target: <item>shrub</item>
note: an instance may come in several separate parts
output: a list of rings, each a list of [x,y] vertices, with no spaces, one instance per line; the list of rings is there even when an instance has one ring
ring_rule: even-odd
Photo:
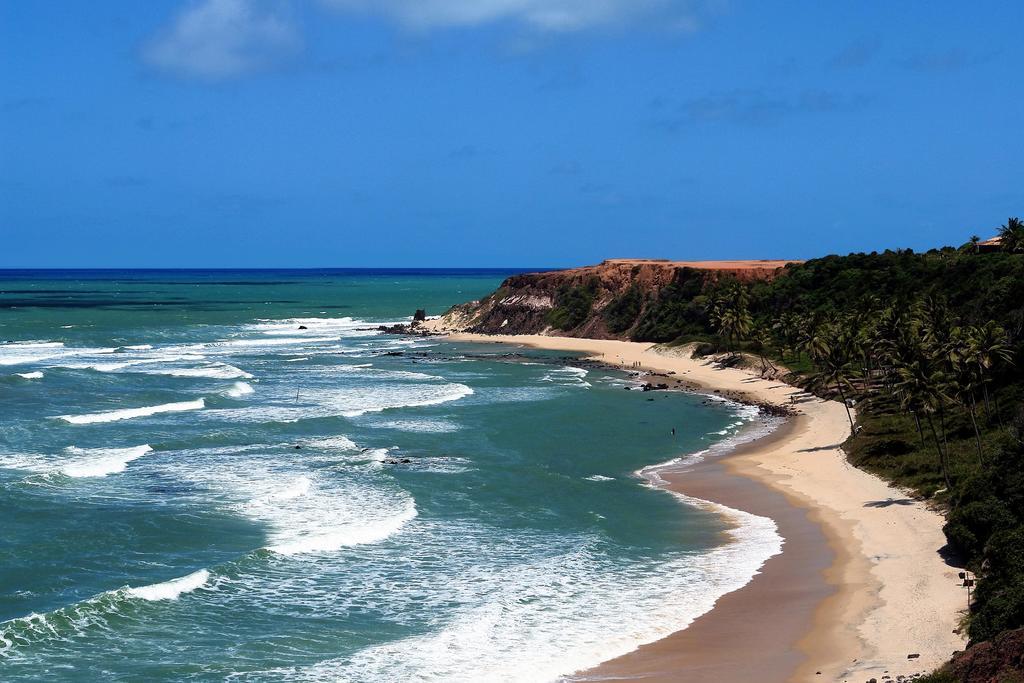
[[[626,331],[636,323],[643,307],[643,295],[637,285],[633,285],[615,299],[604,309],[604,315],[609,331],[616,334]]]
[[[988,571],[979,581],[969,630],[971,641],[976,642],[992,639],[1002,631],[1024,625],[1024,526],[1010,530],[999,531],[991,537],[985,549],[985,561]]]
[[[577,327],[586,320],[590,313],[596,293],[596,288],[593,282],[572,287],[564,287],[556,294],[554,307],[547,313],[546,320],[551,326],[561,330],[568,331]]]

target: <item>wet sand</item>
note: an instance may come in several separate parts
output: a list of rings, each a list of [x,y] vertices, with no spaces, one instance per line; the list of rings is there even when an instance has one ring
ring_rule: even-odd
[[[696,619],[689,627],[570,679],[576,681],[609,681],[638,680],[654,683],[685,681],[695,683],[733,683],[762,681],[811,680],[806,675],[820,679],[813,658],[819,649],[806,639],[832,617],[822,607],[826,599],[837,595],[839,588],[825,577],[844,549],[835,546],[810,510],[756,479],[737,475],[750,465],[743,458],[787,441],[800,426],[798,418],[789,420],[766,437],[740,446],[727,456],[705,461],[687,469],[658,471],[671,490],[773,519],[784,542],[783,552],[769,559],[749,584],[719,599],[713,610]]]

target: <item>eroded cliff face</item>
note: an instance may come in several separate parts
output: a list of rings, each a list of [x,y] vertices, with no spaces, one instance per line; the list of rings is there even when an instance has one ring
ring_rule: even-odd
[[[951,679],[965,683],[1000,683],[1024,680],[1024,629],[1003,632],[993,640],[975,644],[963,652],[956,654],[951,662],[942,669],[949,674]]]
[[[629,338],[633,326],[642,316],[644,306],[657,298],[664,288],[686,282],[690,290],[699,290],[724,276],[744,282],[770,279],[782,274],[789,261],[746,261],[678,262],[655,260],[615,259],[593,266],[556,271],[515,275],[505,280],[499,289],[485,299],[455,306],[431,326],[438,331],[463,331],[491,334],[554,334],[591,338]]]

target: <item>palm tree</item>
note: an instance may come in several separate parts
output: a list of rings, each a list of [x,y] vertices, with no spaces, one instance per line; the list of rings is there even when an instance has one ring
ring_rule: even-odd
[[[927,296],[916,305],[914,315],[917,321],[919,330],[925,342],[930,345],[935,352],[941,355],[950,342],[950,332],[955,327],[953,318],[947,305],[943,299],[931,296]]]
[[[708,312],[709,318],[719,334],[727,338],[730,351],[735,355],[736,351],[735,342],[741,341],[748,336],[753,326],[753,320],[749,312],[749,297],[745,288],[737,283],[728,288],[724,293],[713,296]]]
[[[925,353],[921,353],[914,360],[899,367],[897,373],[899,378],[895,386],[895,392],[901,403],[909,409],[925,414],[936,448],[940,469],[947,488],[951,489],[951,482],[948,471],[947,458],[947,451],[940,440],[932,417],[934,413],[940,410],[946,398],[943,391],[946,382],[940,371],[933,369]]]
[[[1000,243],[1002,250],[1011,253],[1020,253],[1024,252],[1024,224],[1017,217],[1010,217],[1005,224],[1000,227],[999,232]]]
[[[830,389],[834,386],[839,394],[847,414],[853,432],[855,427],[846,394],[846,389],[855,390],[851,381],[851,369],[855,359],[856,344],[855,337],[843,326],[838,322],[831,322],[821,327],[809,345],[816,350],[813,356],[818,369],[809,379],[810,385]]]
[[[799,360],[798,342],[799,336],[799,331],[802,326],[802,322],[799,316],[791,312],[785,312],[772,324],[772,331],[776,340],[784,362],[786,352]]]
[[[752,318],[746,308],[731,307],[724,312],[722,318],[722,326],[726,333],[735,356],[736,348],[736,344],[746,338],[749,334],[753,324]]]
[[[797,348],[799,352],[806,353],[810,358],[812,362],[817,363],[828,352],[828,342],[826,337],[825,326],[817,317],[809,317],[804,320],[803,326],[797,339]]]
[[[1000,363],[1012,363],[1012,351],[1005,330],[994,321],[989,321],[983,325],[971,329],[970,357],[977,364],[984,397],[987,418],[991,420],[991,410],[988,384],[991,380],[992,370]]]
[[[724,336],[723,319],[723,315],[727,305],[727,301],[722,292],[715,292],[709,297],[706,308],[706,313],[710,327],[720,336]]]
[[[766,351],[771,342],[771,337],[767,330],[763,328],[758,328],[751,337],[755,351],[758,353],[761,364],[761,377],[765,376],[770,368],[773,374],[777,371],[777,367],[767,358]]]
[[[863,391],[867,391],[873,386],[876,374],[876,353],[873,342],[874,329],[877,321],[882,314],[876,306],[872,308],[865,308],[851,316],[848,325],[852,325],[854,350],[861,362],[861,382]]]
[[[969,242],[972,248],[972,252],[976,254],[979,253],[980,248],[979,245],[981,240],[978,235],[971,235]]]
[[[971,328],[955,328],[952,333],[952,342],[947,356],[950,370],[949,383],[951,395],[970,417],[975,436],[979,464],[983,464],[984,456],[980,432],[977,422],[976,390],[981,381],[980,367],[974,362],[974,347],[975,331]]]
[[[869,338],[873,354],[881,371],[884,383],[887,387],[891,386],[894,371],[898,354],[899,340],[906,324],[901,313],[894,307],[888,307],[879,313],[874,322],[870,331]]]

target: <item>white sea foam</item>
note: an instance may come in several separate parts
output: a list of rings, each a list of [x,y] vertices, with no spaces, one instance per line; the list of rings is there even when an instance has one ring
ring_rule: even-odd
[[[201,398],[196,400],[171,403],[160,405],[79,415],[67,415],[57,416],[57,418],[72,424],[85,424],[109,422],[148,416],[161,413],[197,410],[205,407],[205,400]]]
[[[318,529],[307,533],[298,533],[286,534],[291,537],[283,542],[268,546],[268,550],[285,555],[333,551],[346,547],[380,542],[395,534],[418,514],[415,505],[410,499],[409,504],[402,511],[387,517],[349,523],[327,530]]]
[[[215,363],[203,367],[195,368],[172,368],[155,371],[146,371],[152,374],[162,374],[177,377],[186,377],[220,379],[245,379],[252,378],[253,375],[234,366],[222,363]]]
[[[187,354],[148,358],[140,358],[112,363],[101,363],[78,365],[72,366],[110,373],[122,372],[179,377],[221,379],[231,379],[252,378],[251,374],[229,364],[216,362],[198,367],[184,367],[180,366],[160,367],[152,367],[161,364],[171,364],[183,361],[193,361],[204,360],[205,356],[194,354]]]
[[[398,430],[407,432],[426,433],[452,433],[460,430],[461,426],[457,423],[450,420],[440,419],[396,419],[372,423],[372,427]]]
[[[558,390],[553,387],[545,386],[511,386],[507,387],[491,387],[482,389],[480,399],[487,403],[511,403],[532,402],[545,400],[557,395]]]
[[[192,353],[190,354],[168,354],[146,357],[138,357],[115,362],[93,363],[83,363],[77,362],[64,366],[76,369],[89,369],[106,373],[120,372],[132,368],[131,372],[137,372],[153,374],[161,374],[160,370],[154,371],[147,368],[139,367],[163,363],[174,363],[184,361],[199,361],[205,359],[202,355]]]
[[[276,500],[288,500],[307,494],[313,484],[307,476],[300,476],[288,487],[280,491],[276,491],[270,495],[270,498]]]
[[[19,377],[26,379],[40,379],[44,377],[44,374],[40,371],[31,371],[33,372],[21,373],[14,373]]]
[[[60,342],[15,342],[11,343],[0,344],[0,365],[13,365],[37,362],[51,358],[58,357],[64,353],[64,344]]]
[[[459,605],[439,629],[365,648],[352,655],[300,669],[279,669],[252,677],[259,681],[269,672],[272,678],[294,681],[357,680],[378,682],[400,680],[472,682],[483,681],[535,682],[552,681],[620,655],[687,627],[693,620],[711,609],[720,596],[746,585],[768,558],[780,552],[782,541],[772,520],[681,496],[680,501],[730,517],[736,525],[727,544],[706,553],[680,553],[666,561],[613,563],[597,546],[517,555],[512,563],[500,567],[474,565],[469,551],[458,579],[443,587],[431,586],[438,600]],[[472,543],[472,534],[459,533],[461,543]]]
[[[647,480],[654,485],[662,485],[666,483],[660,472],[670,468],[688,467],[709,457],[714,457],[730,453],[738,446],[762,437],[776,428],[782,422],[777,418],[761,418],[759,407],[735,402],[716,395],[706,395],[716,401],[730,406],[737,419],[725,429],[712,432],[708,436],[726,436],[727,438],[718,440],[707,448],[682,456],[637,470],[634,474]]]
[[[231,347],[259,347],[319,343],[342,341],[340,336],[332,336],[330,337],[286,337],[264,338],[238,339],[233,339],[217,342],[216,345],[221,345]]]
[[[183,594],[191,592],[205,585],[210,577],[209,571],[202,569],[188,575],[156,584],[127,589],[126,594],[130,597],[151,601],[176,600]]]
[[[0,454],[0,468],[19,470],[42,473],[52,473],[60,468],[52,462],[52,458],[42,454],[10,453]]]
[[[134,360],[130,361],[126,361],[110,363],[75,364],[68,366],[77,369],[89,369],[101,372],[116,372],[131,366],[154,361],[140,360]]]
[[[99,448],[85,449],[72,446],[65,448],[60,456],[49,454],[13,453],[0,455],[0,467],[27,471],[50,475],[59,473],[72,478],[99,477],[124,471],[128,463],[145,455],[152,450],[149,444],[125,448]]]
[[[254,389],[250,384],[243,382],[236,382],[233,386],[224,392],[226,396],[233,398],[239,398],[254,393]]]
[[[255,324],[248,326],[249,329],[267,336],[286,336],[303,335],[307,337],[314,337],[320,335],[334,335],[346,337],[357,337],[376,336],[380,334],[376,327],[380,325],[392,325],[401,321],[392,321],[372,323],[350,317],[340,318],[295,318],[279,320],[262,320]]]
[[[427,472],[445,474],[456,474],[466,472],[472,470],[472,461],[466,458],[454,456],[428,456],[426,457],[414,457],[409,464],[402,463],[403,465],[411,468],[417,472]]]
[[[342,372],[354,377],[366,377],[376,379],[398,379],[421,380],[442,380],[442,377],[414,371],[374,368],[370,362],[362,364],[348,364],[331,366],[330,370],[334,372]]]
[[[391,449],[387,448],[377,448],[375,449],[362,449],[360,452],[360,457],[373,462],[379,463],[387,459]]]
[[[377,543],[395,534],[417,515],[415,500],[403,490],[375,479],[355,478],[327,471],[283,469],[257,457],[245,461],[244,465],[233,460],[231,466],[183,470],[184,475],[196,479],[226,495],[231,508],[267,526],[269,542],[266,549],[281,555],[333,552],[343,547]]]
[[[411,385],[421,387],[417,392],[406,389],[398,390],[387,385],[370,396],[354,396],[350,393],[340,398],[339,404],[350,406],[343,409],[340,414],[346,417],[355,417],[373,412],[380,412],[391,409],[435,405],[458,400],[474,393],[473,389],[466,385],[453,383],[441,385]]]
[[[410,494],[377,471],[382,467],[374,450],[360,452],[347,437],[338,435],[300,442],[303,450],[282,452],[289,444],[260,447],[200,449],[170,453],[160,464],[165,476],[184,481],[192,481],[224,508],[252,519],[265,527],[268,540],[266,549],[280,555],[323,554],[345,547],[377,543],[397,533],[417,515],[415,500]],[[342,469],[322,466],[332,462],[345,464]],[[387,455],[387,449],[380,449],[380,460]],[[231,455],[227,458],[211,457],[219,454]],[[317,463],[317,467],[310,469],[308,463]]]
[[[584,478],[587,480],[597,482],[611,481],[615,478],[602,475],[596,474]]]
[[[540,381],[550,382],[565,386],[577,386],[587,388],[591,387],[591,384],[583,379],[589,374],[586,369],[573,366],[563,366],[563,367],[551,370],[542,377]]]
[[[311,448],[325,449],[332,450],[336,449],[345,450],[355,450],[359,447],[350,439],[342,434],[337,436],[318,438],[305,442],[305,446]]]
[[[39,363],[45,362],[46,365],[62,366],[64,359],[111,354],[115,352],[117,348],[67,347],[61,342],[34,342],[13,342],[0,344],[0,366]]]
[[[115,449],[83,449],[75,447],[69,447],[64,451],[73,457],[63,463],[61,471],[68,476],[77,478],[84,477],[102,477],[107,475],[124,471],[128,463],[142,457],[153,450],[148,444],[135,447]]]
[[[408,408],[430,406],[458,400],[474,393],[467,385],[452,383],[408,383],[396,382],[365,386],[342,387],[335,389],[318,388],[301,390],[299,399],[280,397],[274,403],[269,402],[242,408],[225,408],[208,411],[206,416],[211,419],[224,419],[242,423],[276,422],[287,423],[307,419],[341,416],[352,418],[371,413]]]

